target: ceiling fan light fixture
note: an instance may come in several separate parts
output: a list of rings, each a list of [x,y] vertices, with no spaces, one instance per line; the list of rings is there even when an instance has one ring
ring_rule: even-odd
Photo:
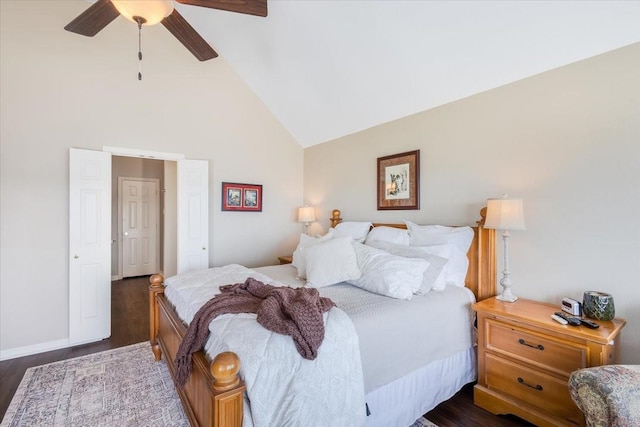
[[[154,25],[160,22],[172,13],[174,9],[173,0],[110,0],[119,13],[127,19],[133,22],[138,22],[135,18],[140,17],[144,19],[143,25]]]

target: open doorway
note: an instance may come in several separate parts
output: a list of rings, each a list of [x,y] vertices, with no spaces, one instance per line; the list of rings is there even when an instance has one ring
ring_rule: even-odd
[[[119,238],[117,228],[121,216],[113,212],[116,208],[118,185],[113,185],[113,178],[117,181],[120,172],[113,173],[112,160],[118,162],[118,156],[142,162],[161,159],[162,173],[158,173],[162,180],[159,191],[160,207],[158,215],[162,218],[158,246],[160,271],[165,277],[199,268],[207,268],[209,263],[208,164],[207,160],[189,160],[178,154],[150,152],[112,147],[103,147],[103,151],[70,148],[69,168],[69,343],[73,345],[96,341],[110,336],[111,306],[111,280],[120,276]],[[129,176],[145,176],[146,170],[145,163],[139,163],[135,172],[125,172]],[[170,199],[166,190],[168,186],[172,186]]]
[[[128,277],[150,275],[163,271],[164,226],[165,161],[134,157],[112,156],[111,232],[111,272],[112,280],[118,280]]]

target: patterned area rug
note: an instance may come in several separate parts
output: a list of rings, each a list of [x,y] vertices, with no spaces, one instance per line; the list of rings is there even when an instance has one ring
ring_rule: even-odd
[[[91,426],[120,427],[124,426],[185,427],[189,425],[165,363],[157,363],[154,359],[149,343],[145,342],[112,350],[57,362],[28,369],[15,394],[0,426]],[[410,427],[438,427],[422,417]]]
[[[427,419],[423,417],[421,417],[421,418],[415,421],[410,427],[438,427],[438,426]]]
[[[27,370],[0,426],[185,426],[189,425],[165,363],[156,363],[148,342],[125,347],[31,368]]]

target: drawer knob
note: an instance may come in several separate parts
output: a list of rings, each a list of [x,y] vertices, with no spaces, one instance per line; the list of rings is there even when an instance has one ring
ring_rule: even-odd
[[[540,391],[544,390],[542,386],[538,384],[534,386],[534,385],[529,384],[526,382],[525,382],[523,378],[519,377],[518,376],[517,381],[521,384],[539,391]]]
[[[540,344],[536,345],[528,343],[523,339],[520,339],[518,340],[519,344],[531,347],[542,351],[544,350],[544,346]]]

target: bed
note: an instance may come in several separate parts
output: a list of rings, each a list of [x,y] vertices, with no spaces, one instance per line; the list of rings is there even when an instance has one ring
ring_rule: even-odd
[[[358,289],[355,297],[351,297],[353,286],[346,283],[320,288],[321,295],[331,297],[354,321],[355,328],[361,339],[360,343],[367,415],[364,422],[368,426],[409,425],[421,415],[452,396],[465,384],[474,380],[477,371],[474,345],[459,345],[447,353],[439,353],[440,345],[428,346],[426,341],[439,343],[446,338],[437,328],[408,327],[399,334],[389,322],[384,340],[363,337],[366,330],[371,330],[372,318],[389,312],[386,301],[391,299]],[[191,376],[183,388],[176,387],[189,421],[193,426],[240,427],[247,416],[247,387],[240,374],[241,360],[234,351],[215,352],[221,347],[214,346],[194,354]],[[448,286],[442,291],[426,293],[409,301],[395,300],[389,304],[402,306],[404,311],[432,311],[440,318],[450,315],[451,310],[438,313],[436,309],[426,310],[419,305],[435,299],[433,307],[442,307],[447,298],[464,301],[468,316],[471,301],[484,299],[496,294],[496,278],[495,230],[483,229],[486,208],[480,212],[481,219],[472,227],[473,236],[466,254],[468,261],[463,287]],[[150,341],[156,360],[164,356],[171,373],[175,379],[174,358],[187,327],[175,304],[168,300],[163,277],[156,274],[151,277],[150,296]],[[256,268],[255,274],[288,286],[296,287],[301,285],[295,269],[289,265]],[[402,340],[413,340],[414,345],[432,353],[425,365],[404,357],[407,352],[398,351]],[[376,224],[371,225],[374,230],[392,229],[406,230],[407,224]],[[333,210],[330,226],[338,230],[342,221],[339,210]],[[377,364],[386,357],[395,360],[393,369]],[[412,335],[426,329],[432,329],[424,340]],[[467,327],[461,330],[465,336],[474,332],[470,320]],[[387,322],[372,326],[382,333]],[[368,307],[378,308],[375,316],[367,312]],[[257,405],[255,398],[252,407]]]

